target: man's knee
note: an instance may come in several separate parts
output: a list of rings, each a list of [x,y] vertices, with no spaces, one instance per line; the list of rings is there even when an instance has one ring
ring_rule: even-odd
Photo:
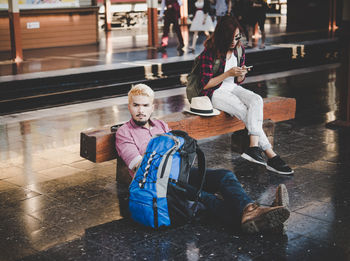
[[[217,170],[217,175],[220,175],[221,177],[221,182],[224,183],[230,180],[238,181],[237,177],[235,175],[232,171],[225,169],[217,169],[216,172]]]

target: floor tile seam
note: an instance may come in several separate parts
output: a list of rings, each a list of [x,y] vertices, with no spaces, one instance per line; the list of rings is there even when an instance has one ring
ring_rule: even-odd
[[[315,180],[311,181],[305,182],[296,186],[291,187],[293,188],[288,188],[289,194],[291,194],[290,190],[300,189],[301,188],[306,185],[311,184],[313,182],[315,182]]]
[[[43,191],[40,191],[40,188],[39,190],[31,188],[29,188],[33,186],[33,184],[29,184],[31,185],[24,186],[24,188],[36,193],[40,193],[38,194],[43,195],[49,197],[50,199],[54,199],[54,198],[50,196],[50,195]]]
[[[73,207],[77,210],[82,210],[87,211],[81,208],[77,207],[77,202],[70,202],[69,200],[67,201],[61,199],[60,197],[65,197],[62,195],[57,196],[59,197],[54,197],[50,195],[52,194],[47,194],[47,198],[48,197],[52,199],[61,205],[62,207],[67,208],[67,206],[72,207]],[[98,194],[95,195],[98,196]],[[84,200],[86,199],[81,199]]]
[[[24,183],[19,185],[19,183],[11,182],[10,179],[23,178],[27,175],[24,176],[20,174],[19,175],[15,175],[11,177],[6,177],[8,178],[2,179],[2,180],[17,186],[24,187],[32,185],[39,184],[43,182],[49,181],[49,177],[45,175],[40,173],[37,171],[32,171],[31,174],[32,175],[36,176],[38,178],[44,179],[39,182],[28,183],[24,182]],[[9,181],[6,181],[7,180]]]
[[[323,222],[327,224],[332,224],[332,222],[327,220],[321,219],[317,217],[309,215],[304,213],[298,212],[299,211],[304,208],[300,208],[297,210],[292,211],[300,215],[310,218],[315,219],[319,221]]]
[[[313,151],[315,150],[315,148],[311,146],[308,146],[308,147],[300,145],[299,147],[299,145],[297,146],[298,152],[296,153],[303,153]]]
[[[19,189],[24,187],[22,186],[21,186],[8,182],[4,180],[0,180],[2,182],[4,182],[11,185],[11,186],[15,186],[15,188],[10,188],[10,190],[16,189]],[[7,190],[1,191],[0,189],[0,194],[8,192],[9,190]]]
[[[60,176],[54,179],[53,179],[35,184],[30,184],[22,187],[25,189],[39,193],[44,195],[49,196],[55,192],[52,191],[56,191],[58,189],[61,191],[65,187],[69,187],[67,188],[72,189],[76,188],[80,190],[80,191],[84,191],[87,189],[83,186],[87,186],[91,184],[78,182],[74,180],[74,184],[70,183],[73,182],[73,181],[69,182],[65,179],[72,178],[73,178],[73,176],[81,174],[82,176],[87,171],[83,171],[81,170],[77,173],[76,173],[64,176]],[[59,183],[63,186],[62,188],[58,188],[56,187],[52,189],[48,190],[44,188],[41,188],[41,186],[45,186],[47,184],[40,184],[46,182],[52,182]],[[88,182],[96,184],[97,179],[92,179],[88,181],[84,181],[84,182]],[[38,188],[32,187],[35,186],[38,185]]]
[[[305,166],[309,164],[305,164],[302,166],[300,166],[300,168],[311,171],[316,171],[321,175],[323,175],[319,177],[322,178],[328,178],[333,177],[338,174],[336,170],[337,169],[333,169],[327,170],[328,169],[317,168],[317,166],[313,166],[307,167]]]
[[[67,167],[74,169],[74,172],[79,172],[84,171],[84,170],[68,165],[71,164],[78,162],[76,161],[75,161],[71,163],[61,163],[59,164],[61,165],[52,167],[45,169],[41,169],[43,170],[38,171],[38,174],[40,174],[49,178],[52,176],[48,175],[47,175],[42,172],[49,171],[51,171],[56,168]],[[77,173],[73,173],[71,174],[57,177],[56,179],[60,179],[59,178],[68,176],[76,174]],[[78,161],[80,161],[79,159]]]
[[[50,211],[48,210],[59,207],[64,209],[63,210],[67,211],[68,214],[69,212],[69,216],[72,217],[72,215],[75,216],[68,210],[72,210],[69,208],[68,208],[66,204],[60,204],[57,206],[55,206],[51,208],[46,208],[37,210],[30,213],[26,213],[26,215],[28,215],[37,220],[44,223],[49,224],[45,219],[36,218],[35,213],[39,213],[46,210],[46,211]],[[84,210],[74,207],[74,210],[83,211],[87,211],[85,210]],[[59,203],[61,203],[60,201]],[[75,219],[74,221],[76,221]]]
[[[318,181],[322,179],[329,178],[328,175],[333,176],[337,174],[335,173],[331,173],[324,170],[321,170],[313,168],[308,168],[304,166],[309,164],[311,163],[307,163],[300,166],[295,167],[294,169],[299,169],[307,171],[316,171],[320,174],[318,178],[319,179],[314,179],[311,181],[306,182],[307,184]],[[302,183],[301,185],[303,185]]]
[[[27,214],[30,215],[34,213],[39,211],[48,210],[53,208],[57,206],[48,207],[44,208],[37,209],[39,210],[35,210],[28,212],[27,211],[20,209],[19,211],[17,207],[20,207],[16,205],[10,205],[8,206],[4,206],[4,209],[12,208],[16,208],[16,214],[21,213],[27,215]],[[61,203],[60,202],[58,206],[60,206]],[[0,206],[1,209],[3,207],[1,206]],[[13,217],[11,218],[15,218],[17,217]],[[25,200],[20,200],[23,201]]]
[[[81,234],[78,233],[72,230],[65,228],[67,227],[60,226],[56,224],[51,224],[45,221],[39,220],[45,227],[45,228],[50,229],[55,228],[60,230],[64,233],[64,237],[67,238],[72,236],[75,237],[71,240],[66,239],[63,241],[56,244],[54,245],[57,245],[72,241],[72,240],[76,240],[77,238],[81,238],[84,234],[86,232],[81,232]]]
[[[23,257],[19,259],[14,260],[16,261],[20,261],[27,260],[29,258],[35,258],[35,260],[44,261],[49,261],[47,260],[54,261],[58,261],[58,260],[51,257],[50,259],[47,255],[44,254],[46,253],[39,251],[35,251],[37,252]],[[29,259],[32,260],[34,259]]]
[[[345,164],[345,162],[333,161],[329,161],[329,160],[325,158],[322,158],[318,161],[325,162],[331,164],[335,166],[344,166]],[[335,152],[337,154],[340,156],[339,153]],[[329,152],[328,150],[327,152]]]
[[[106,207],[104,204],[103,206],[96,208],[96,207],[92,209],[88,208],[88,206],[87,204],[87,208],[83,209],[85,208],[81,207],[75,203],[63,202],[66,203],[68,206],[73,207],[77,210],[85,211],[91,214],[93,214],[97,211],[95,210],[101,210],[101,211],[105,209]],[[119,208],[120,206],[120,204],[118,203],[110,203],[113,204],[117,204],[117,205],[113,207],[114,206],[108,206],[108,208]]]
[[[147,236],[147,237],[132,243],[133,244],[135,245],[143,242],[144,241],[152,240],[154,239],[156,240],[165,235],[167,235],[168,228],[164,228],[166,229],[160,232],[162,233],[152,233],[152,234]],[[182,247],[182,245],[177,244],[173,242],[167,242],[177,247]],[[179,228],[175,227],[173,228],[171,228],[169,229],[176,230]],[[160,230],[154,229],[154,231],[158,231]]]
[[[43,224],[48,225],[48,223],[43,220],[41,220],[41,219],[36,217],[32,215],[34,212],[32,213],[28,213],[24,214],[27,215],[36,220],[37,221],[38,221]]]
[[[39,194],[29,198],[24,198],[17,201],[17,202],[21,202],[26,200],[34,198],[42,195],[43,194],[30,190],[31,191],[27,193],[35,192],[33,193],[37,193]]]
[[[13,189],[14,190],[20,190],[28,194],[32,192],[36,192],[34,191],[32,190],[22,186],[16,186],[16,188],[12,188],[8,190],[0,191],[0,194],[5,193],[11,193]],[[39,195],[40,193],[37,192]]]
[[[283,249],[287,249],[287,245],[288,247],[287,243],[284,247],[282,246],[278,246],[274,245],[273,246],[272,248],[264,248],[265,251],[262,253],[258,253],[255,255],[248,255],[252,258],[248,260],[261,260],[259,259],[260,257],[262,261],[263,260],[265,260],[266,256],[270,254],[270,255],[274,256],[276,255],[275,252],[276,250],[280,250],[283,247]],[[286,243],[290,242],[289,241],[288,238]],[[240,253],[243,254],[245,253]],[[273,260],[275,260],[274,258]]]
[[[115,252],[115,249],[109,247],[104,245],[105,244],[100,243],[97,241],[95,241],[91,239],[85,239],[88,241],[100,247],[102,247],[112,252],[113,253],[118,254],[118,252]],[[119,250],[117,251],[120,251],[120,249],[127,251],[131,249],[128,248],[123,246],[118,246]],[[142,242],[142,240],[138,241],[136,241],[135,244],[139,242]]]
[[[32,247],[38,254],[42,254],[43,255],[44,253],[52,248],[56,247],[63,244],[68,243],[72,241],[74,241],[82,237],[82,236],[67,230],[68,229],[65,229],[56,225],[55,225],[47,227],[48,228],[55,228],[61,230],[65,233],[64,236],[66,239],[63,240],[45,249],[36,249],[33,245]],[[66,232],[70,232],[69,233],[74,235],[75,237],[72,239],[67,239],[67,237]]]
[[[24,257],[17,258],[13,261],[22,261],[24,259],[35,255],[35,256],[41,253],[40,252],[40,251],[37,250],[31,246],[26,247],[34,252],[28,255],[22,256]]]
[[[290,196],[293,192],[293,190],[294,190],[302,188],[302,187],[314,182],[315,182],[315,180],[311,180],[313,181],[303,182],[303,183],[296,186],[291,186],[293,187],[288,186],[288,192]]]
[[[280,145],[286,144],[291,145],[300,142],[302,142],[304,138],[305,140],[305,136],[299,136],[293,139],[289,136],[292,134],[286,133],[276,134],[275,132],[274,137],[275,144]]]
[[[73,231],[67,229],[67,228],[56,225],[52,225],[54,226],[50,226],[53,227],[57,228],[61,230],[65,233],[65,237],[66,237],[66,233],[69,233],[70,236],[74,235],[73,239],[66,240],[58,244],[55,245],[63,244],[67,242],[73,241],[75,240],[83,237],[85,233],[85,231],[80,234],[77,233]]]
[[[209,242],[203,245],[201,245],[202,248],[208,245],[212,244],[212,242]],[[246,241],[244,241],[240,242],[240,240],[242,239],[238,238],[236,239],[243,245],[244,245]],[[219,241],[215,243],[214,246],[217,246],[222,244],[222,242],[219,242]],[[244,252],[237,252],[236,255],[238,256],[244,254]],[[256,256],[254,255],[250,257],[254,258],[261,255],[257,254]],[[249,235],[249,237],[256,237],[259,235]],[[248,236],[247,234],[243,234],[240,236]],[[280,246],[273,246],[277,248]],[[296,234],[300,236],[299,234],[295,233]],[[232,242],[233,244],[236,242]],[[239,251],[238,249],[237,251]],[[282,234],[281,235],[282,237]]]
[[[328,244],[330,243],[322,240],[321,240],[313,238],[308,237],[303,234],[298,233],[294,232],[293,233],[297,236],[290,240],[288,238],[287,240],[285,248],[287,251],[289,243],[293,243],[298,241],[299,240],[303,237],[308,239],[312,239],[314,243],[316,241]],[[277,246],[274,246],[274,247],[268,250],[268,251],[261,255],[255,256],[253,257],[254,261],[255,259],[260,260],[259,258],[260,258],[261,256],[262,260],[264,260],[264,256],[266,256],[266,254],[271,254],[272,256],[276,256],[275,255],[274,251],[279,249],[281,247]],[[317,244],[316,242],[315,244]]]
[[[297,139],[293,139],[293,140],[288,139],[288,134],[284,134],[280,136],[274,145],[275,146],[279,146],[283,147],[284,146],[288,146],[292,148],[290,149],[296,150],[304,149],[308,150],[306,147],[305,149],[303,145],[300,145],[305,142],[303,137]],[[314,145],[310,145],[310,147],[312,146]],[[282,139],[280,138],[283,137]]]
[[[289,153],[282,153],[277,150],[275,150],[276,154],[280,155],[282,158],[292,157],[292,156],[297,154],[300,152],[294,152],[294,153],[289,151]],[[292,165],[292,162],[287,162],[291,165]]]
[[[199,248],[205,248],[210,245],[213,246],[213,242],[209,241],[208,242],[201,244],[195,245]],[[223,241],[219,241],[219,240],[215,242],[214,245],[214,246],[216,245],[220,245],[224,242]],[[198,243],[197,241],[196,243]]]
[[[333,246],[334,240],[330,240],[331,239],[327,238],[329,240],[323,239],[317,238],[310,236],[310,233],[312,232],[305,234],[301,234],[294,232],[293,233],[300,235],[302,235],[300,236],[308,239],[311,239],[313,243],[317,244],[318,243],[316,242],[324,244],[322,246],[324,247],[324,245],[327,246]],[[294,241],[294,239],[293,239],[290,241]],[[300,238],[299,236],[298,239]]]
[[[300,143],[305,143],[305,142],[309,144],[309,145],[316,146],[321,146],[320,140],[312,139],[309,138],[308,135],[302,135],[304,136],[300,136],[292,140],[288,144],[296,146],[300,146]],[[288,136],[285,136],[285,138],[289,138],[289,136],[287,133]],[[285,133],[284,135],[286,135]],[[313,143],[315,144],[312,144]]]

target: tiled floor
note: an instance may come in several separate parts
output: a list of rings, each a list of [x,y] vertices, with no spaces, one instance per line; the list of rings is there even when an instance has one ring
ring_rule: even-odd
[[[82,130],[123,122],[129,119],[126,96],[117,98],[4,116],[0,117],[0,260],[209,260],[350,260],[350,178],[349,173],[350,161],[350,134],[343,130],[330,130],[325,127],[325,123],[340,117],[340,107],[342,67],[336,64],[309,69],[296,70],[287,74],[282,73],[248,78],[246,86],[263,95],[293,97],[298,101],[296,119],[276,124],[275,149],[296,171],[292,177],[284,177],[267,172],[265,168],[253,165],[244,161],[230,147],[230,136],[226,135],[199,141],[206,154],[209,167],[226,168],[234,171],[251,197],[262,204],[271,204],[277,183],[285,183],[289,191],[292,211],[286,236],[276,235],[265,235],[249,236],[237,234],[216,224],[197,224],[157,231],[143,229],[121,215],[126,188],[115,183],[115,161],[96,164],[79,157],[79,135]],[[181,111],[187,103],[184,97],[185,89],[157,92],[155,117],[175,111]]]

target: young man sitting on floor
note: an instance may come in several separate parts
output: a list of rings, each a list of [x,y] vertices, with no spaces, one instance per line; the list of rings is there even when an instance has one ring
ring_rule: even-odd
[[[231,226],[241,226],[243,232],[250,233],[254,233],[283,231],[283,224],[289,217],[290,213],[286,202],[288,195],[286,188],[283,184],[278,186],[275,201],[271,207],[263,207],[253,202],[244,190],[236,177],[231,171],[223,169],[207,169],[207,174],[203,190],[200,196],[200,202],[204,204],[208,213],[213,216],[219,221]],[[152,89],[146,85],[139,84],[131,88],[128,94],[128,108],[132,118],[119,129],[116,134],[116,148],[119,155],[128,166],[130,175],[133,177],[140,163],[148,143],[154,135],[168,132],[170,130],[167,124],[161,120],[151,119],[151,115],[154,109],[154,93]],[[190,173],[189,184],[187,190],[188,197],[190,200],[195,197],[200,180],[197,173],[197,169],[193,168]],[[222,199],[218,198],[214,193],[221,193]]]

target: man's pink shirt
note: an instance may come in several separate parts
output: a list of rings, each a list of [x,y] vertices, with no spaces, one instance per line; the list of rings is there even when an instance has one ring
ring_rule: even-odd
[[[150,128],[141,127],[135,124],[132,118],[117,130],[116,135],[116,149],[119,155],[123,160],[128,167],[130,175],[132,176],[135,174],[130,170],[141,160],[143,155],[152,136],[171,131],[167,124],[163,121],[154,119],[150,121]]]

